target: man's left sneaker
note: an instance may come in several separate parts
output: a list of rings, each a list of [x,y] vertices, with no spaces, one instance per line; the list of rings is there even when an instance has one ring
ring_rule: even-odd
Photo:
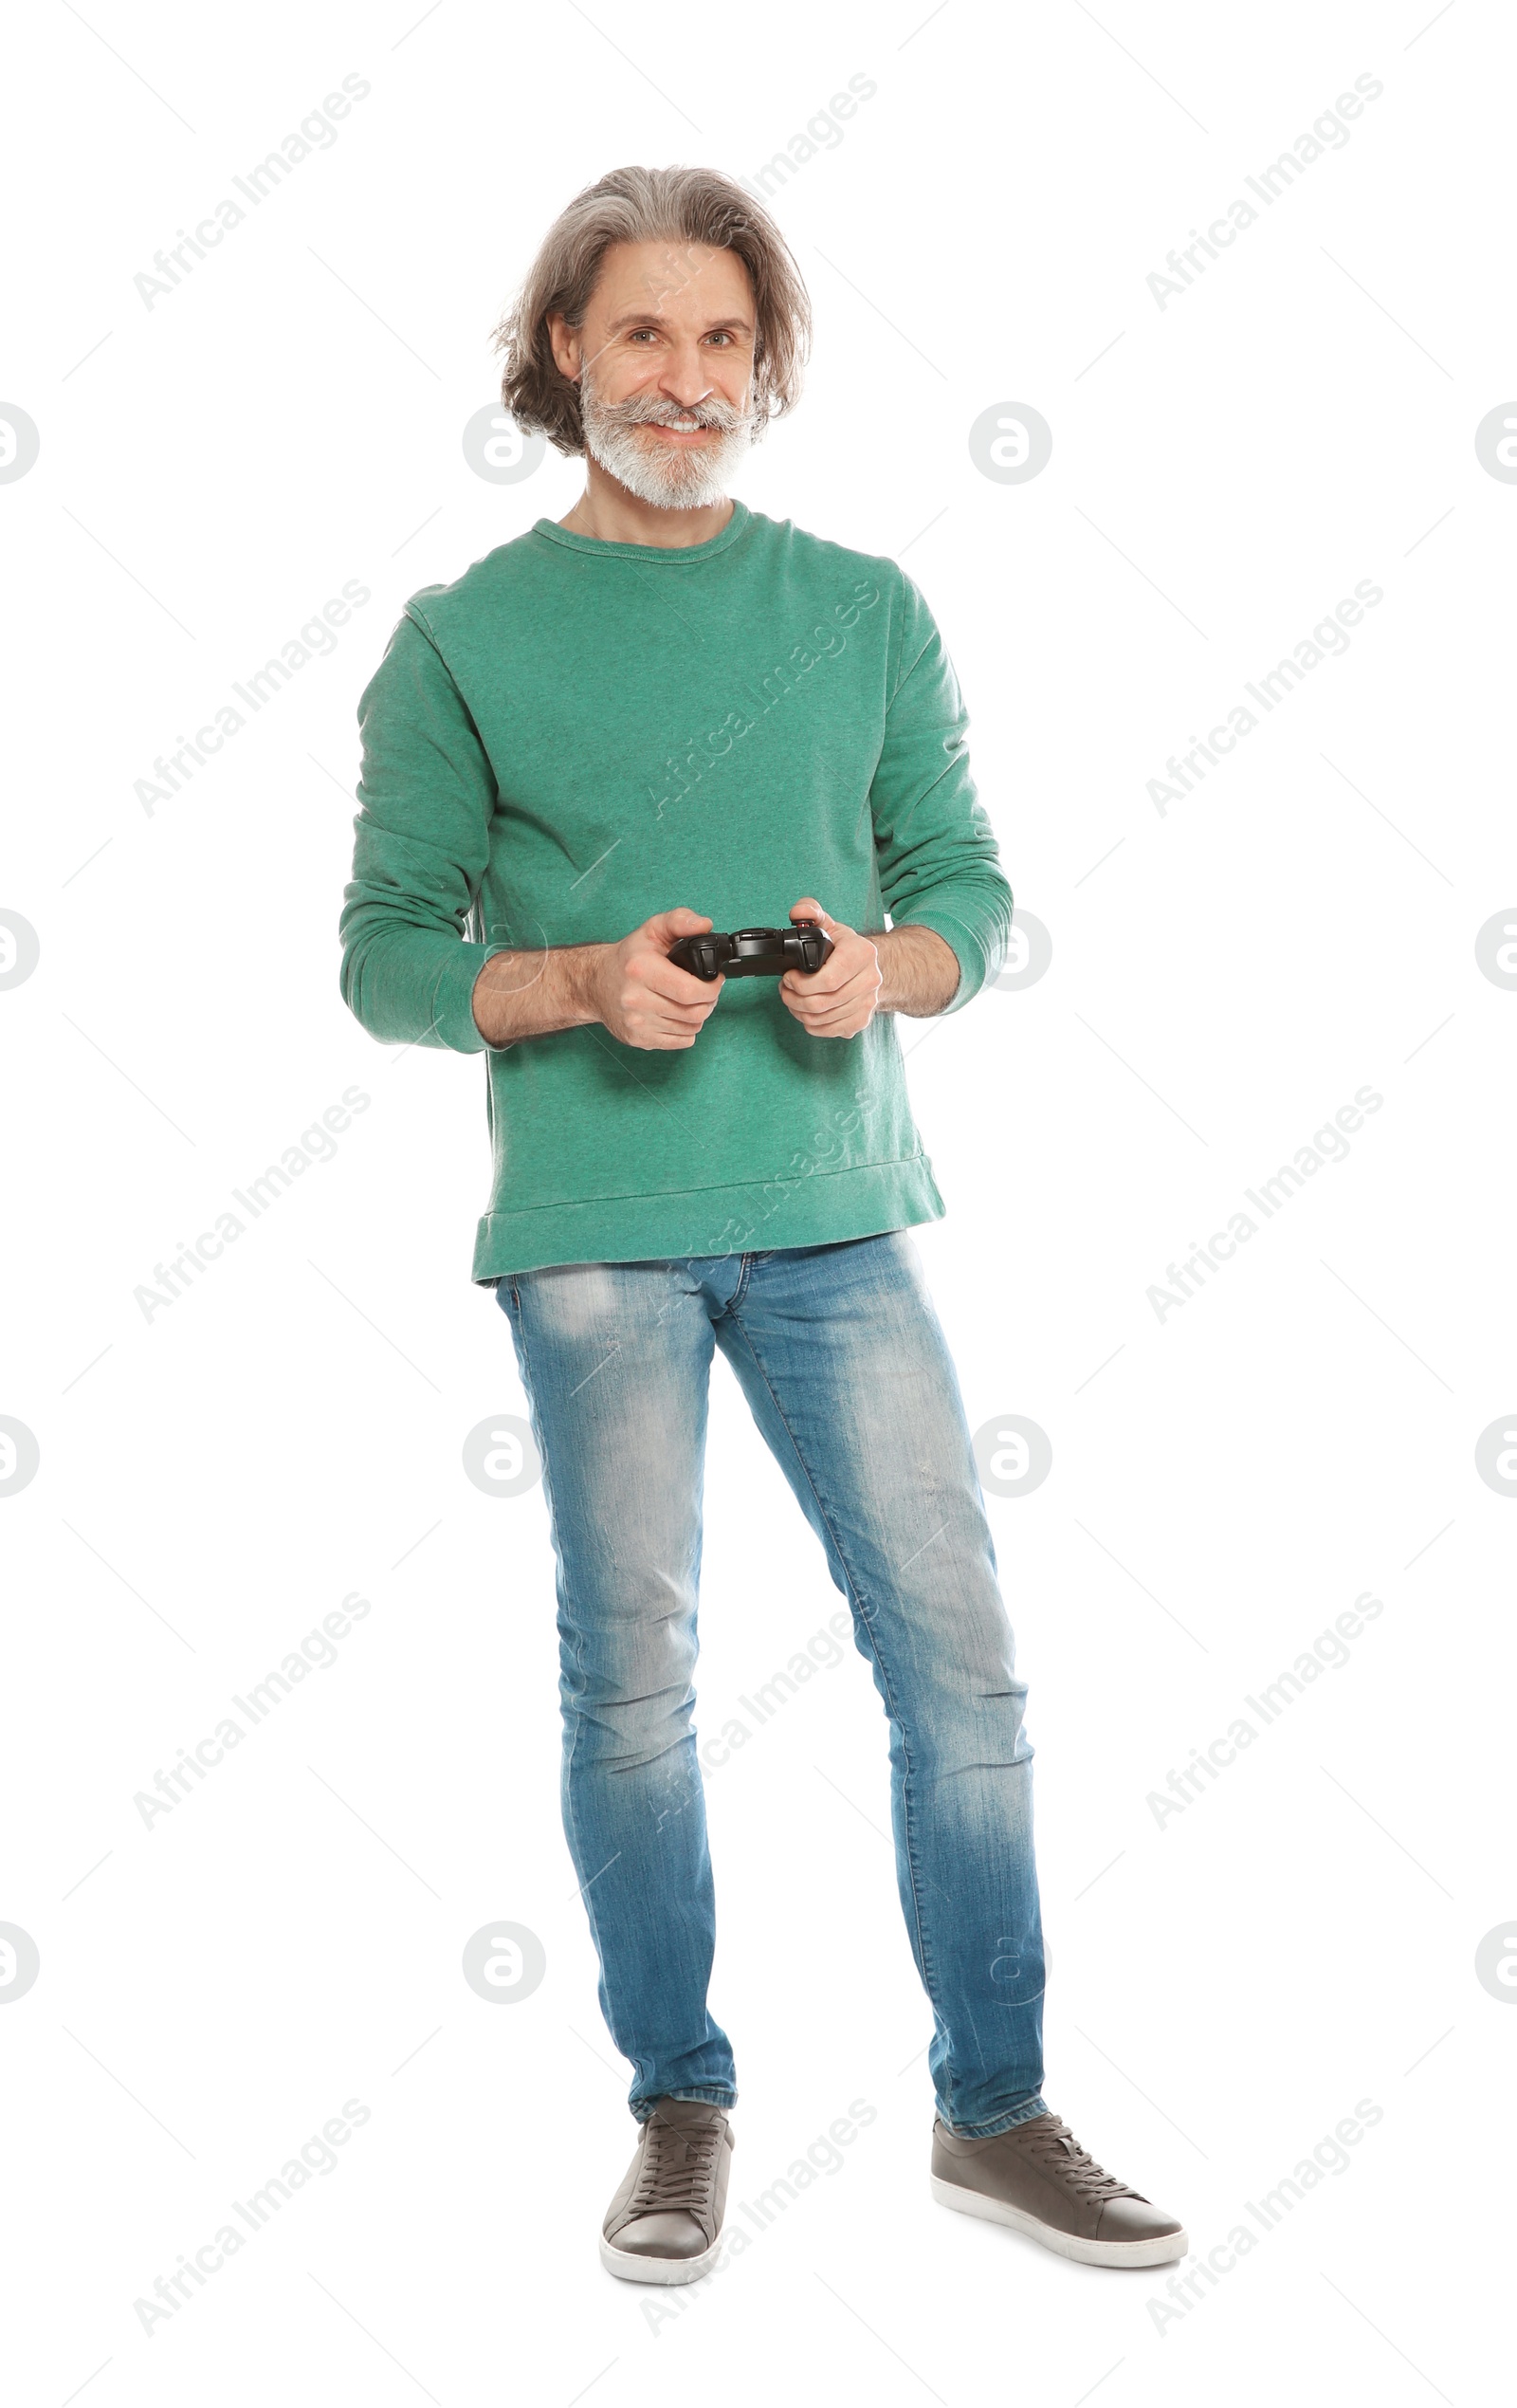
[[[1006,2224],[1066,2257],[1090,2265],[1149,2267],[1183,2257],[1190,2244],[1179,2222],[1097,2164],[1058,2116],[1046,2113],[989,2138],[960,2137],[939,2121],[934,2123],[931,2190],[938,2202],[962,2213]]]

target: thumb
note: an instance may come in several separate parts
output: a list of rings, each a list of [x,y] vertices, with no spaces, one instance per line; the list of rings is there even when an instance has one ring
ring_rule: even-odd
[[[832,929],[841,927],[825,910],[814,897],[807,897],[792,905],[790,914],[792,920],[813,920],[818,922],[824,928]]]
[[[709,916],[697,913],[687,907],[677,907],[652,915],[644,925],[654,942],[667,946],[685,936],[704,932],[713,926]]]

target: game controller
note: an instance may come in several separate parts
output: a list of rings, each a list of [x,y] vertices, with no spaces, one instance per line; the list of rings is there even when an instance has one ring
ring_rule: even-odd
[[[715,930],[680,939],[669,949],[668,960],[706,983],[723,977],[780,976],[789,969],[810,974],[823,967],[834,945],[817,921],[801,920],[784,928],[750,928],[723,934]]]

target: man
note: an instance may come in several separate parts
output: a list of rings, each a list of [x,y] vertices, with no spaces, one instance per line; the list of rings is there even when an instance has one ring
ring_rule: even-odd
[[[710,171],[623,169],[580,194],[552,229],[501,336],[506,409],[587,466],[579,502],[410,602],[359,708],[365,747],[354,871],[342,915],[344,999],[376,1038],[486,1053],[494,1178],[472,1264],[509,1319],[542,1465],[558,1570],[564,1821],[600,1964],[601,2009],[633,2076],[638,2149],[602,2225],[602,2263],[636,2282],[694,2281],[720,2252],[736,2090],[731,2046],[706,2007],[715,1907],[692,1715],[706,1386],[720,1345],[825,1553],[886,1711],[900,1899],[934,2020],[934,2195],[1089,2264],[1152,2265],[1185,2253],[1179,2223],[1102,2170],[1040,2097],[1043,1962],[1023,1701],[959,1387],[907,1230],[944,1210],[909,1113],[895,1020],[960,1010],[998,969],[1012,900],[968,768],[963,705],[928,606],[898,568],[749,511],[725,487],[768,419],[795,402],[810,331],[805,288],[774,223],[736,185]],[[820,970],[706,983],[668,958],[682,936],[784,920],[820,920],[833,947]]]

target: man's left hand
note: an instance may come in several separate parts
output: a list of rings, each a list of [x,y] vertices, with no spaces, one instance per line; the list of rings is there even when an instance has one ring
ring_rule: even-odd
[[[779,990],[786,1006],[810,1035],[821,1038],[853,1038],[876,1016],[883,975],[877,948],[871,939],[833,920],[814,898],[804,898],[791,907],[790,919],[817,921],[832,942],[833,950],[821,969],[811,974],[786,971],[779,982]]]

